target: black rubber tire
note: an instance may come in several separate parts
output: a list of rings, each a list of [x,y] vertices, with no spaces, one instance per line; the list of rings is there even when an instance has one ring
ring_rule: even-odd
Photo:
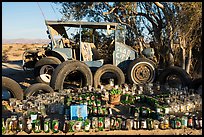
[[[111,64],[108,64],[104,65],[98,69],[97,70],[94,75],[94,87],[97,88],[98,88],[98,87],[100,84],[101,76],[106,73],[108,72],[113,73],[116,75],[117,79],[117,85],[121,85],[121,84],[125,83],[125,78],[124,74],[121,69],[116,66],[115,66]]]
[[[14,98],[16,98],[20,100],[23,100],[24,95],[23,90],[19,84],[14,80],[10,78],[6,77],[3,76],[2,79],[2,90],[3,88],[5,89],[9,91],[10,91],[10,92]]]
[[[85,63],[75,60],[71,60],[66,61],[57,66],[57,67],[54,71],[51,78],[50,86],[55,90],[62,90],[63,88],[63,84],[65,79],[70,73],[74,71],[78,71],[82,73],[83,74],[85,79],[83,80],[85,80],[82,86],[88,86],[88,85],[92,86],[93,84],[93,78],[92,73],[90,69]]]
[[[164,85],[166,82],[168,77],[171,76],[176,75],[180,80],[182,85],[180,86],[182,87],[186,87],[186,86],[188,87],[191,82],[191,78],[187,72],[183,69],[179,67],[175,66],[171,66],[167,68],[165,68],[165,69],[161,71],[160,75],[158,76],[158,80],[160,83],[160,84]]]
[[[128,66],[127,76],[128,80],[130,83],[141,84],[153,82],[155,80],[157,72],[156,65],[153,61],[146,58],[138,58],[136,59],[130,63],[129,68]],[[144,81],[137,79],[139,78],[134,77],[134,78],[132,77],[136,74],[131,74],[134,72],[131,72],[135,70],[134,69],[140,65],[141,65],[141,63],[145,64],[145,66],[149,68],[152,72],[150,75],[152,76],[146,80],[142,80]]]
[[[60,60],[55,57],[49,56],[47,57],[45,57],[41,59],[35,64],[34,71],[34,75],[35,77],[37,82],[42,83],[48,84],[50,83],[43,80],[42,79],[40,76],[40,69],[45,65],[50,65],[55,69],[61,62]]]
[[[46,93],[54,93],[54,91],[49,85],[42,83],[37,83],[30,85],[25,91],[25,97],[29,97],[33,95],[36,95],[39,90],[41,90]]]
[[[201,78],[197,78],[193,80],[192,81],[190,84],[189,89],[193,89],[198,90],[198,89],[202,84],[202,76]]]

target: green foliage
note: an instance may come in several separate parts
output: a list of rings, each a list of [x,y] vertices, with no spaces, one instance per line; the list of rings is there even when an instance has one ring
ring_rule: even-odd
[[[59,4],[63,7],[60,10],[64,17],[64,20],[80,20],[84,19],[88,21],[95,22],[115,22],[120,23],[126,25],[126,45],[134,46],[138,44],[136,40],[138,37],[143,36],[154,43],[153,49],[154,48],[157,55],[158,60],[163,67],[168,61],[168,53],[172,53],[176,62],[181,62],[181,58],[176,55],[179,55],[178,50],[173,48],[171,44],[176,42],[180,44],[179,39],[180,36],[185,37],[187,45],[186,49],[186,53],[193,48],[201,51],[202,23],[202,2],[160,2],[164,8],[160,8],[153,2],[56,2],[54,3]],[[99,45],[98,48],[108,51],[108,46],[105,44],[108,43],[107,37],[103,37],[103,33],[98,35],[103,39],[97,40]],[[198,59],[196,52],[193,52],[193,56],[197,61]],[[105,52],[99,51],[107,56],[108,56]],[[88,35],[89,30],[86,30]],[[86,37],[83,38],[86,39]]]
[[[114,95],[121,94],[123,92],[121,90],[117,89],[114,89],[110,90],[110,95]]]

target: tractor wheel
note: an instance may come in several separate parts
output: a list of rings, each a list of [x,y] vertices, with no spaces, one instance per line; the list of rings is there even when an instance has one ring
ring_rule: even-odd
[[[154,62],[148,59],[144,58],[139,58],[131,62],[128,68],[128,72],[127,73],[128,79],[130,83],[140,84],[149,83],[154,81],[156,76],[156,66]]]
[[[46,57],[39,60],[35,65],[34,70],[34,74],[37,82],[48,84],[50,83],[51,77],[52,74],[54,70],[61,62],[60,60],[55,57],[54,57],[48,56],[50,57]]]
[[[24,97],[23,90],[17,82],[10,78],[6,77],[3,76],[2,79],[2,98],[5,98],[3,97],[5,93],[6,94],[10,94],[10,93],[12,94],[8,96],[11,96],[12,98],[16,98],[20,100],[23,100],[23,95]]]
[[[161,72],[158,78],[158,80],[160,83],[160,84],[164,85],[166,83],[171,87],[177,87],[177,88],[181,86],[182,87],[189,86],[190,82],[191,84],[191,79],[189,75],[186,71],[179,67],[175,66],[171,66],[167,68],[162,71]]]
[[[66,61],[62,63],[57,67],[53,73],[52,77],[51,78],[50,86],[55,90],[59,90],[64,89],[75,86],[78,87],[82,87],[90,85],[91,87],[93,84],[93,78],[92,73],[90,69],[85,63],[78,61],[74,60],[76,61]]]
[[[110,74],[108,77],[108,74],[106,80],[105,78],[106,84],[110,84],[109,83],[107,79],[109,79],[113,78],[114,80],[114,84],[116,85],[120,85],[124,83],[125,83],[125,77],[121,69],[116,66],[109,64],[107,64],[101,67],[95,72],[94,77],[94,87],[97,88],[98,88],[99,85],[102,85],[102,76],[108,73]],[[112,74],[114,75],[111,75]]]
[[[29,97],[34,95],[34,96],[41,93],[42,92],[53,93],[54,91],[49,85],[42,83],[35,83],[37,84],[33,84],[26,89],[25,92],[25,97]]]

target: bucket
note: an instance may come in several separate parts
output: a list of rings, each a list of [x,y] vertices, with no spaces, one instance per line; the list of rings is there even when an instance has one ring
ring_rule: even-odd
[[[121,96],[120,94],[113,94],[115,95],[110,95],[110,104],[111,104],[115,105],[120,104],[120,100]]]

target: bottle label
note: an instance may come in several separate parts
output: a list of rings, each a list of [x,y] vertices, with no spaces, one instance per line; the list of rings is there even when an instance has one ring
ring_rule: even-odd
[[[189,119],[188,120],[188,125],[191,126],[193,125],[192,120],[192,118],[191,118]]]
[[[23,128],[23,124],[21,123],[19,123],[19,128],[22,129]]]
[[[30,122],[27,126],[30,131],[32,128],[32,124]]]
[[[86,125],[85,126],[85,131],[89,131],[90,127],[90,123]]]
[[[202,128],[202,118],[201,120],[200,118],[199,123],[200,128]]]
[[[48,123],[45,123],[44,126],[44,130],[46,133],[49,129]]]
[[[52,128],[56,131],[58,131],[58,123],[55,123],[54,128]]]

